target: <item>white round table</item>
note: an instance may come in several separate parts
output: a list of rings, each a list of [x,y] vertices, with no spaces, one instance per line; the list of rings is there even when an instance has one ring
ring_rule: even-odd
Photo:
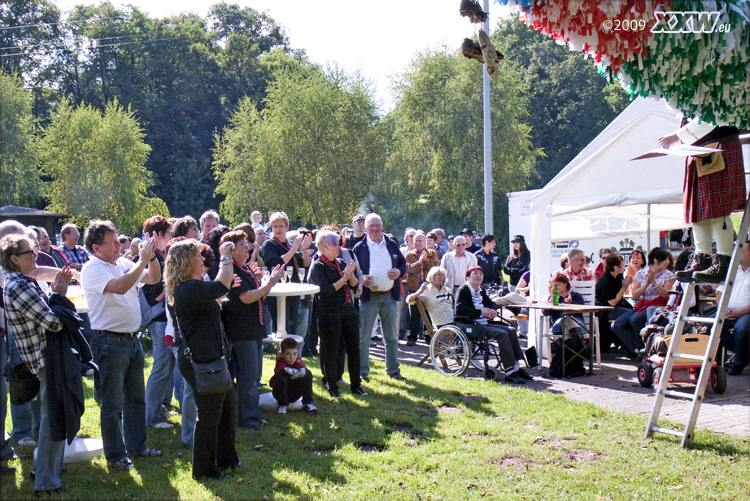
[[[298,296],[314,294],[320,291],[319,286],[313,284],[285,283],[278,283],[272,287],[268,295],[273,296],[277,298],[277,313],[276,332],[272,335],[277,341],[288,337],[286,329],[286,296]]]

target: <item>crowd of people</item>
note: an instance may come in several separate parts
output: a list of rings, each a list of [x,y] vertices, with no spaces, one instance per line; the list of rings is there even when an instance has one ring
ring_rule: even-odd
[[[529,268],[529,253],[522,236],[513,238],[514,249],[504,263],[495,251],[497,241],[493,235],[478,236],[467,228],[455,237],[438,228],[428,231],[408,228],[401,245],[385,230],[378,214],[357,214],[348,228],[291,229],[285,212],[273,213],[266,224],[257,210],[250,221],[231,228],[221,223],[218,213],[209,210],[197,220],[192,217],[166,218],[157,214],[143,222],[142,233],[134,238],[120,234],[110,221],[92,220],[82,232],[72,223],[62,226],[57,246],[43,227],[27,227],[15,221],[0,222],[0,253],[4,306],[2,364],[12,369],[23,367],[39,380],[41,390],[31,402],[11,406],[15,443],[40,447],[34,467],[36,493],[60,491],[64,439],[74,437],[84,411],[82,373],[94,377],[94,398],[100,406],[100,423],[104,454],[111,470],[133,468],[132,457],[158,458],[163,452],[147,445],[148,429],[172,428],[172,397],[180,404],[182,442],[193,451],[193,477],[222,479],[241,462],[234,446],[237,426],[257,430],[263,422],[259,404],[263,359],[277,315],[285,315],[289,336],[280,345],[276,367],[269,383],[281,414],[298,398],[310,415],[318,412],[313,400],[313,379],[302,358],[319,355],[322,382],[332,399],[339,399],[345,386],[356,397],[366,397],[370,371],[370,351],[376,324],[384,339],[387,377],[403,381],[399,365],[399,339],[411,346],[425,339],[421,316],[407,296],[430,295],[426,286],[435,287],[445,309],[435,318],[437,325],[454,321],[454,315],[483,325],[507,353],[506,382],[521,382],[530,377],[517,363],[522,357],[515,329],[486,325],[492,308],[482,287],[503,287],[503,269],[511,276],[510,287],[521,285]],[[69,332],[79,333],[87,349],[75,350],[79,379],[73,390],[80,404],[67,411],[61,425],[49,412],[60,398],[58,385],[49,384],[50,377],[58,377],[61,354],[57,339]],[[291,283],[309,282],[320,286],[317,295],[289,297],[282,312],[269,292],[285,275]],[[147,380],[141,335],[147,333],[152,342],[153,365]],[[214,375],[220,380],[226,370],[230,386],[205,384],[205,367],[219,365]],[[85,298],[86,311],[76,311],[69,287],[77,286]],[[10,440],[3,440],[0,455],[4,460],[14,456]],[[3,397],[2,421],[7,413],[7,399]],[[13,469],[3,466],[3,474],[14,474]],[[6,396],[5,379],[0,394]]]

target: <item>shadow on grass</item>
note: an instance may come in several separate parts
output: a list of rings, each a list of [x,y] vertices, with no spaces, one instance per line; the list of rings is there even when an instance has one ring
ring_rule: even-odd
[[[472,412],[484,419],[496,416],[487,397],[480,395],[464,395],[460,390],[444,389],[409,378],[403,381],[396,381],[386,376],[382,362],[372,360],[371,383],[363,383],[363,388],[370,394],[365,397],[350,395],[347,385],[341,387],[342,399],[335,400],[327,396],[327,392],[320,383],[321,379],[317,361],[308,361],[308,367],[314,374],[315,403],[319,410],[318,415],[310,416],[300,411],[282,415],[264,412],[264,418],[270,423],[258,431],[238,429],[238,449],[243,465],[236,470],[232,484],[247,485],[246,496],[255,499],[281,491],[286,496],[308,496],[325,482],[344,488],[352,471],[366,469],[370,457],[378,455],[381,461],[396,448],[418,448],[422,442],[442,439],[438,426],[442,416],[454,413]],[[214,494],[223,498],[231,498],[237,494],[236,485],[217,483],[209,488]],[[361,451],[353,462],[349,453],[345,457],[337,451],[353,449]],[[312,479],[301,485],[294,478]],[[435,373],[435,377],[451,379]]]

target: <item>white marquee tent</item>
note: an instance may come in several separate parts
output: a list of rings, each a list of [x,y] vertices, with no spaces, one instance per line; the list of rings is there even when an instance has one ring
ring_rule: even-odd
[[[686,227],[682,214],[684,158],[670,155],[634,161],[629,160],[658,147],[657,139],[679,128],[678,113],[653,99],[638,97],[537,194],[531,202],[532,224],[531,255],[533,288],[537,300],[541,300],[547,292],[548,277],[555,271],[550,269],[549,253],[552,242],[597,238],[660,231]],[[746,167],[750,156],[745,146]]]

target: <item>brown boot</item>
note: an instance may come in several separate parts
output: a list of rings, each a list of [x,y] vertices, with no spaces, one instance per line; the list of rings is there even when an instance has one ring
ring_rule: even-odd
[[[676,272],[675,276],[679,282],[689,282],[693,281],[693,273],[696,272],[706,270],[711,266],[712,260],[711,254],[695,252],[691,255],[686,267],[684,270]]]
[[[694,279],[699,282],[712,283],[719,283],[725,280],[729,267],[731,256],[716,254],[712,254],[712,263],[710,267],[704,271],[699,271],[694,274]]]

